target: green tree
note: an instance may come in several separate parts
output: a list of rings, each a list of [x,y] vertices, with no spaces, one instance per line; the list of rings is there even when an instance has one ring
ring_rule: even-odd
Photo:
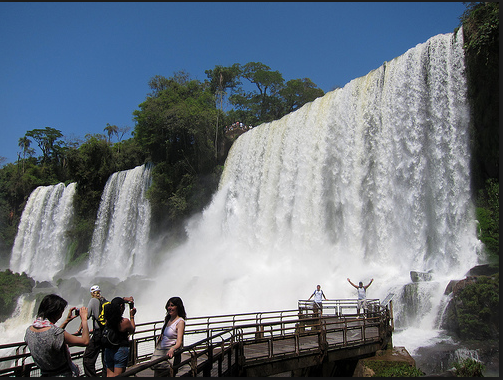
[[[211,156],[213,149],[211,142],[212,127],[216,112],[213,97],[207,85],[196,80],[186,80],[182,78],[173,77],[163,81],[166,89],[156,92],[156,96],[150,96],[144,103],[140,104],[140,109],[133,112],[136,123],[134,135],[140,147],[146,151],[149,159],[155,163],[163,161],[173,164],[182,161],[195,173],[204,171],[207,166],[215,163],[213,158],[208,159],[208,152]]]
[[[111,143],[111,136],[114,135],[118,135],[118,132],[119,128],[115,125],[110,125],[108,122],[107,125],[104,129],[105,132],[106,130],[108,137],[108,142]]]
[[[85,135],[86,140],[76,149],[69,149],[67,153],[69,177],[73,181],[77,182],[77,190],[74,201],[76,213],[76,222],[69,232],[69,235],[73,242],[73,254],[78,255],[87,251],[91,240],[94,227],[94,223],[101,198],[103,190],[110,175],[116,171],[116,161],[113,156],[112,149],[108,143],[106,136],[101,134]]]
[[[68,153],[68,164],[71,179],[78,183],[78,196],[80,201],[76,203],[82,215],[94,218],[98,207],[102,191],[109,177],[116,169],[115,163],[113,159],[112,150],[109,145],[105,136],[100,134],[85,135],[86,141],[77,149],[71,149]]]
[[[245,91],[244,86],[237,86],[242,83],[236,79],[232,94],[230,95],[229,100],[233,107],[226,115],[231,122],[240,121],[247,125],[257,125],[263,122],[267,122],[278,119],[290,112],[294,111],[302,106],[306,103],[312,101],[318,97],[323,96],[324,92],[320,89],[308,78],[290,80],[285,84],[282,74],[277,71],[272,71],[270,67],[260,62],[250,62],[242,66],[236,64],[232,66],[236,71],[233,73],[239,74],[240,78],[246,79],[255,89],[251,91]]]
[[[24,136],[25,137],[20,138],[18,142],[18,146],[22,149],[23,155],[22,172],[24,173],[24,169],[26,156],[27,154],[30,156],[34,154],[35,152],[33,148],[30,148],[31,142],[31,141],[28,137]]]
[[[34,129],[26,132],[25,137],[29,137],[33,138],[42,152],[43,155],[42,162],[48,162],[52,160],[52,159],[57,160],[61,154],[61,150],[60,148],[64,145],[62,141],[58,140],[64,135],[59,130],[49,127],[44,128],[46,129]]]
[[[272,71],[270,67],[260,62],[249,62],[241,67],[241,77],[247,80],[256,87],[257,91],[248,93],[241,91],[231,98],[231,102],[235,105],[239,105],[249,111],[255,117],[254,125],[263,122],[271,121],[278,117],[282,111],[278,112],[276,98],[284,85],[284,80],[282,74],[278,71]]]
[[[286,84],[286,86],[279,91],[280,94],[284,100],[284,113],[286,114],[294,111],[301,107],[305,104],[314,100],[324,95],[324,91],[319,88],[308,78],[301,79],[297,79],[289,80]]]
[[[168,216],[170,220],[195,212],[189,199],[194,197],[195,185],[201,177],[211,174],[215,166],[216,162],[213,152],[212,138],[216,116],[214,96],[210,90],[209,84],[189,79],[183,72],[170,78],[156,77],[153,82],[152,92],[133,114],[136,122],[134,137],[140,147],[146,154],[146,159],[156,164],[153,170],[153,183],[148,193],[153,205],[154,217]]]
[[[218,135],[222,133],[222,130],[219,125],[220,114],[223,113],[223,101],[227,88],[234,89],[239,83],[239,76],[241,71],[238,64],[235,64],[230,67],[225,67],[217,65],[214,69],[205,71],[205,72],[210,80],[210,91],[215,94],[215,104],[221,111],[216,113],[217,117],[215,131],[215,158],[218,158]]]

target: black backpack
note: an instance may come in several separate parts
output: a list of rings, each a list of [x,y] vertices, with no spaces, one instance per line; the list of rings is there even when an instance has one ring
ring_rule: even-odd
[[[117,348],[119,345],[118,338],[117,340],[116,332],[108,326],[104,326],[102,330],[101,341],[101,345],[106,348]]]

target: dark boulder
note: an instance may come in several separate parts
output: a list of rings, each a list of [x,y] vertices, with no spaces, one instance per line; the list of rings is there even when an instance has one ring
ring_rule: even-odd
[[[467,277],[470,276],[490,276],[494,274],[499,273],[499,266],[495,266],[490,264],[485,264],[481,265],[478,265],[470,269],[466,275]]]

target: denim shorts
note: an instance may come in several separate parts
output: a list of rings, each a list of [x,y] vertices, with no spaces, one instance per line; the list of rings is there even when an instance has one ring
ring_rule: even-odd
[[[104,359],[106,368],[112,369],[115,368],[126,368],[127,366],[129,354],[129,346],[124,346],[116,349],[114,348],[105,348],[104,353]]]

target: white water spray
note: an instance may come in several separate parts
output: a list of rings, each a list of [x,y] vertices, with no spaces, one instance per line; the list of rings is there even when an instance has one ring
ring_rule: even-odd
[[[426,329],[435,329],[428,314],[436,316],[441,296],[449,280],[463,277],[467,270],[477,263],[478,246],[470,189],[469,116],[466,94],[462,33],[438,35],[364,76],[348,83],[344,88],[333,91],[279,120],[261,125],[244,134],[234,143],[227,159],[219,190],[201,218],[188,226],[189,240],[187,244],[166,254],[166,260],[157,277],[155,290],[149,290],[144,301],[158,299],[157,312],[162,313],[163,301],[173,294],[184,298],[190,316],[297,308],[297,299],[307,299],[319,283],[329,299],[355,297],[355,291],[346,280],[348,276],[353,282],[375,280],[368,292],[369,298],[382,298],[411,282],[409,271],[432,271],[432,282],[421,288],[417,313],[409,318],[410,323],[424,322]],[[401,302],[398,294],[394,302]]]
[[[73,197],[75,193],[76,183],[71,183],[67,187],[62,183],[55,185],[37,187],[31,194],[23,211],[13,247],[9,266],[12,271],[20,273],[24,272],[37,281],[50,281],[56,273],[64,268],[68,261],[67,256],[67,250],[68,240],[66,234],[68,227],[71,223],[73,216]]]
[[[122,171],[112,174],[107,182],[103,192],[99,208],[91,245],[89,267],[87,273],[92,276],[102,276],[115,277],[123,280],[133,274],[146,275],[149,263],[147,249],[150,230],[150,219],[151,213],[150,204],[146,197],[146,192],[151,183],[151,165],[142,165],[130,170]]]

